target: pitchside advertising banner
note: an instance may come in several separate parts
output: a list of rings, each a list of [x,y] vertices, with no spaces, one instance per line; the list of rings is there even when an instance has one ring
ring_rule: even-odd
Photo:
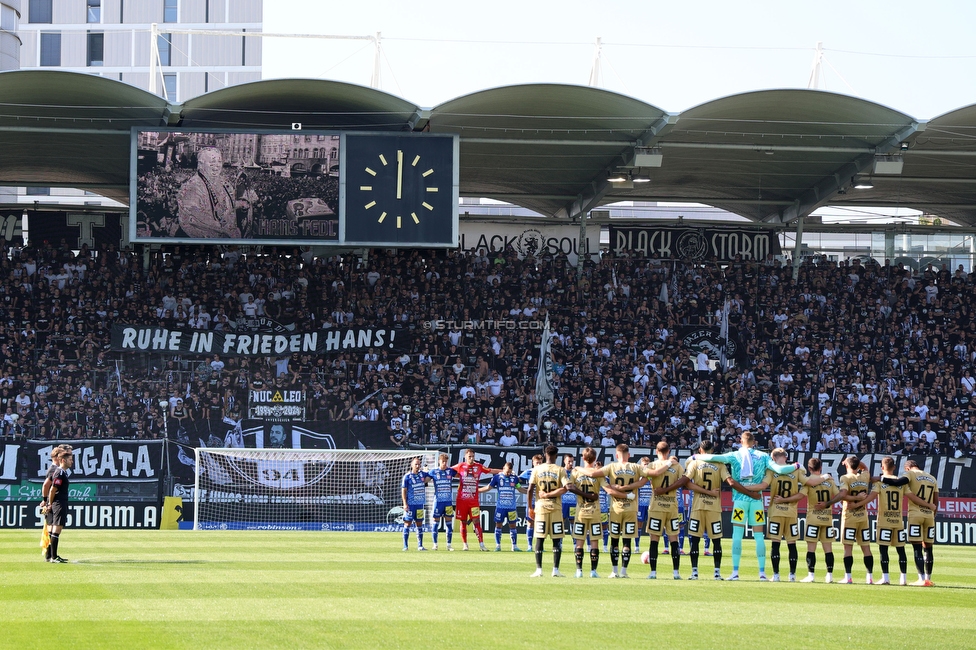
[[[113,325],[111,331],[111,350],[121,352],[148,352],[168,354],[215,354],[238,357],[264,357],[270,355],[289,355],[294,353],[316,355],[335,354],[345,352],[363,352],[379,348],[396,352],[409,349],[412,337],[409,330],[375,328],[342,328],[307,331],[255,332],[236,332],[169,329],[151,326],[129,325]]]
[[[462,250],[474,253],[484,251],[488,254],[504,251],[510,247],[521,258],[531,255],[537,257],[544,254],[555,256],[564,253],[571,264],[575,265],[580,254],[593,254],[599,252],[600,228],[596,226],[587,229],[586,237],[581,244],[579,227],[541,225],[537,226],[509,225],[486,222],[462,221],[459,226],[460,234],[459,246]]]
[[[781,249],[777,232],[750,229],[670,227],[628,228],[610,227],[610,250],[616,254],[637,253],[662,259],[729,262],[739,255],[742,260],[763,260],[769,255],[781,255]]]

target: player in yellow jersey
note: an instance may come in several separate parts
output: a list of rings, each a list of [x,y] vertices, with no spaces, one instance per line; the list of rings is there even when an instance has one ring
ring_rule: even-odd
[[[895,547],[897,553],[900,572],[900,585],[907,585],[907,558],[904,547],[905,541],[905,531],[902,510],[905,494],[908,488],[907,483],[896,485],[881,481],[873,483],[872,492],[854,504],[853,507],[863,507],[877,499],[876,536],[879,547],[882,578],[878,584],[891,585],[889,573],[889,547]],[[882,478],[897,479],[895,472],[896,465],[893,457],[887,456],[881,460]]]
[[[579,468],[574,468],[570,478],[582,495],[577,500],[576,515],[572,525],[571,531],[575,544],[576,578],[582,578],[584,551],[587,536],[589,536],[590,548],[590,578],[598,578],[599,546],[602,530],[601,512],[599,496],[607,479],[601,476],[593,477],[586,476],[579,472]],[[596,451],[589,446],[582,451],[583,468],[593,468],[596,460]]]
[[[663,470],[662,474],[650,478],[653,489],[653,497],[647,513],[647,532],[649,536],[649,556],[650,572],[647,579],[656,579],[656,572],[658,556],[659,540],[662,534],[667,534],[670,541],[674,580],[681,579],[679,571],[680,567],[679,537],[681,520],[676,497],[676,490],[690,482],[684,478],[684,471],[680,465],[672,463],[670,457],[670,444],[662,440],[656,447],[657,460],[644,468],[645,474],[650,476],[649,470]]]
[[[731,478],[726,464],[712,463],[690,458],[686,463],[685,472],[688,487],[695,491],[687,524],[687,531],[690,541],[689,555],[692,567],[691,580],[697,580],[700,543],[703,536],[707,534],[712,543],[714,570],[714,578],[721,581],[722,543],[723,533],[721,503],[721,485]],[[698,452],[702,454],[710,454],[713,450],[712,442],[706,440],[701,443]]]
[[[580,468],[580,473],[590,477],[603,476],[608,477],[608,484],[605,489],[611,497],[609,528],[611,546],[610,550],[612,569],[611,578],[626,578],[631,554],[632,540],[637,534],[637,510],[638,504],[636,492],[643,483],[641,478],[658,476],[666,471],[666,467],[647,470],[642,469],[639,464],[629,462],[630,454],[628,444],[618,444],[615,452],[616,462],[611,463],[602,468]],[[618,561],[622,565],[622,569],[618,574]],[[623,551],[619,549],[623,538]],[[673,458],[673,463],[677,465],[677,460]]]
[[[808,478],[802,469],[797,468],[786,474],[779,474],[767,469],[763,483],[769,483],[771,500],[767,515],[766,532],[771,542],[771,550],[770,557],[773,569],[772,582],[779,582],[780,554],[781,542],[786,541],[788,548],[789,582],[794,582],[798,560],[797,541],[801,533],[797,511],[797,502],[804,497],[800,489],[810,483],[817,486],[823,478],[817,477]],[[787,461],[787,452],[781,448],[776,448],[770,453],[774,463],[784,465]]]
[[[851,455],[845,458],[843,462],[847,469],[847,473],[839,479],[839,492],[824,505],[828,506],[843,500],[843,509],[841,521],[841,541],[844,546],[844,555],[845,577],[841,583],[852,584],[853,554],[853,545],[859,545],[863,554],[863,560],[866,571],[866,584],[873,584],[873,558],[870,547],[871,537],[871,528],[866,509],[854,505],[870,491],[870,475],[865,467],[856,456]]]
[[[908,489],[904,495],[908,502],[908,516],[907,539],[913,546],[918,579],[912,586],[933,586],[931,575],[934,563],[933,549],[935,530],[935,514],[939,508],[938,481],[932,475],[921,470],[915,461],[907,460],[905,464],[905,474],[897,479],[884,478],[883,482],[893,484],[908,484]]]
[[[808,484],[802,489],[807,501],[807,509],[804,536],[807,546],[806,561],[809,575],[800,581],[806,583],[815,582],[816,552],[818,542],[823,546],[826,569],[825,583],[833,582],[834,556],[831,543],[837,538],[837,530],[833,524],[832,506],[827,505],[839,490],[832,476],[824,475],[822,482],[817,485]],[[810,458],[807,463],[808,470],[812,476],[821,475],[822,461],[818,458]]]
[[[563,467],[556,464],[558,450],[556,446],[550,444],[545,449],[546,462],[535,467],[532,471],[527,496],[528,507],[534,509],[535,517],[533,534],[535,545],[534,551],[536,564],[536,570],[531,577],[542,577],[542,561],[545,537],[553,539],[553,577],[562,577],[559,568],[561,553],[561,542],[565,533],[560,498],[571,485]]]

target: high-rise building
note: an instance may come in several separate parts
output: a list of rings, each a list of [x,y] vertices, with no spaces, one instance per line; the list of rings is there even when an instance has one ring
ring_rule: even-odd
[[[156,93],[173,103],[182,102],[202,94],[238,84],[261,80],[262,70],[262,38],[243,35],[249,32],[261,32],[263,28],[263,0],[0,0],[0,20],[4,20],[0,34],[0,69],[17,69],[15,63],[5,67],[10,38],[19,39],[19,68],[23,70],[59,70],[94,74],[118,80],[148,90],[154,85]],[[64,189],[29,188],[20,190],[20,201],[61,202],[66,197],[80,197],[82,192]],[[157,30],[156,43],[158,54],[155,84],[150,83],[153,23]],[[74,203],[109,205],[114,203],[98,197],[68,200]],[[222,35],[194,31],[227,32]]]

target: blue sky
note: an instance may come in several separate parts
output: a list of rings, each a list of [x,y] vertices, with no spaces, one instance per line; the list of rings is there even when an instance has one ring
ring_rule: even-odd
[[[821,2],[700,0],[685,3],[544,1],[446,2],[407,3],[378,0],[367,3],[339,3],[332,0],[272,0],[264,3],[264,29],[272,33],[366,35],[383,32],[382,89],[426,107],[475,91],[507,84],[542,82],[587,84],[597,36],[603,39],[603,87],[635,97],[669,111],[678,111],[723,96],[761,88],[806,88],[817,41],[824,42],[826,89],[878,102],[924,120],[976,102],[976,1],[960,0]],[[370,42],[265,38],[264,77],[324,77],[368,86],[373,66],[373,49]]]

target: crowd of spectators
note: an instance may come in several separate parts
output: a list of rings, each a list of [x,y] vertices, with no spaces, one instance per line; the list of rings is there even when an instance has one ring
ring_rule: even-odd
[[[521,259],[512,251],[470,254],[459,251],[373,250],[367,254],[317,258],[296,249],[244,253],[234,248],[173,247],[144,256],[130,250],[73,251],[63,242],[22,248],[0,247],[0,393],[4,434],[37,438],[157,438],[180,428],[239,425],[246,412],[249,389],[273,387],[307,390],[307,418],[322,422],[373,420],[387,427],[391,445],[457,443],[528,445],[548,439],[568,444],[652,446],[664,438],[679,448],[690,448],[706,437],[729,449],[744,429],[752,431],[763,448],[976,456],[976,376],[976,276],[944,268],[915,271],[886,264],[804,263],[795,282],[790,268],[775,260],[696,264],[605,254],[578,271],[564,256]],[[172,329],[222,330],[261,317],[307,329],[378,326],[402,329],[411,349],[281,357],[165,356],[112,352],[109,333],[113,324],[159,325]],[[711,359],[705,371],[680,337],[689,326],[717,326],[726,300],[741,352],[726,373]],[[557,401],[538,431],[534,391],[542,323],[548,317],[552,325]]]

